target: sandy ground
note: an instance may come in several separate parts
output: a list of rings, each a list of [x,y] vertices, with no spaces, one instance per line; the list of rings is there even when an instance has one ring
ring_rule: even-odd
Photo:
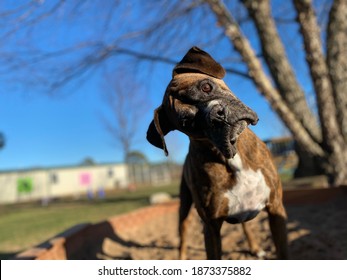
[[[290,255],[290,259],[347,259],[347,200],[345,196],[321,203],[309,203],[291,204],[286,206],[288,217],[288,234]],[[95,256],[100,259],[132,259],[136,260],[161,259],[178,259],[177,213],[172,213],[149,221],[146,225],[126,234],[119,234],[121,242],[106,238],[103,243],[102,250]],[[258,259],[249,253],[249,249],[242,230],[241,225],[232,225],[225,223],[222,228],[223,259]],[[202,225],[195,211],[190,214],[191,224],[189,231],[188,259],[206,259],[203,243]],[[275,252],[268,225],[267,214],[263,212],[250,223],[257,235],[257,239],[262,248],[266,253],[265,259],[275,259]]]

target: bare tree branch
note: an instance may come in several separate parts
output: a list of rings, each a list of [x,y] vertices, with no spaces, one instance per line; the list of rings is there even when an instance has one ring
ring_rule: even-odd
[[[115,45],[105,46],[101,43],[93,42],[88,42],[90,43],[83,44],[57,51],[46,53],[48,52],[43,52],[25,53],[26,59],[24,60],[19,59],[18,56],[7,54],[8,57],[6,66],[1,72],[6,73],[9,71],[13,71],[18,68],[44,62],[52,58],[62,57],[83,49],[85,50],[89,50],[89,54],[83,57],[77,62],[59,70],[61,73],[55,73],[58,78],[49,85],[50,90],[56,90],[62,87],[72,80],[80,77],[84,74],[108,59],[115,56],[129,56],[141,61],[157,62],[174,65],[179,61],[164,56],[141,52],[119,47]],[[235,68],[227,67],[226,72],[237,75],[245,78],[250,79],[248,73],[239,70]],[[3,59],[6,59],[6,55],[3,53]]]
[[[22,5],[11,10],[8,10],[0,13],[0,18],[4,18],[10,16],[26,11],[31,7],[37,4],[33,1],[30,1],[32,2],[22,4]]]
[[[327,61],[329,68],[329,73],[331,78],[339,125],[341,128],[346,143],[347,141],[347,1],[343,0],[335,0],[333,3],[329,16],[329,20],[327,32]]]
[[[108,72],[105,75],[105,85],[102,90],[101,94],[109,110],[108,118],[106,112],[101,114],[101,119],[106,129],[110,134],[120,145],[124,155],[125,160],[127,156],[133,149],[134,145],[139,139],[139,127],[141,124],[141,120],[148,110],[148,101],[143,97],[145,96],[132,81],[128,80],[127,75],[122,74],[115,74],[111,76]],[[119,82],[118,76],[124,77]]]
[[[1,40],[5,40],[10,36],[18,32],[18,30],[24,28],[22,27],[28,28],[35,25],[39,22],[47,18],[53,14],[58,10],[65,4],[65,0],[59,0],[54,6],[47,11],[40,14],[36,16],[35,13],[39,10],[39,6],[35,5],[30,5],[31,9],[24,9],[22,14],[17,18],[15,20],[13,25],[14,27],[1,36]]]

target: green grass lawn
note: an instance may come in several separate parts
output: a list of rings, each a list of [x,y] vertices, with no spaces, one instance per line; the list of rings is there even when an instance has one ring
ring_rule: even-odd
[[[65,198],[51,203],[47,206],[42,206],[38,203],[31,203],[0,206],[0,259],[5,259],[10,258],[13,254],[38,244],[76,224],[83,223],[94,223],[115,215],[121,214],[149,204],[148,198],[152,193],[164,191],[169,193],[175,197],[178,193],[178,184],[168,185],[170,186],[139,188],[136,192],[120,191],[120,190],[108,192],[104,200],[89,201],[85,199],[75,200],[72,198]]]

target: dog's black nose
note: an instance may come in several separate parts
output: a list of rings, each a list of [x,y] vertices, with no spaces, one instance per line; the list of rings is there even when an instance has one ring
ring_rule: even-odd
[[[228,108],[219,103],[209,107],[209,109],[207,115],[206,115],[208,123],[214,127],[216,127],[221,126],[226,124],[230,124]]]
[[[216,114],[217,116],[223,118],[225,118],[225,109],[222,107],[220,105],[218,109],[217,107]]]
[[[213,107],[212,108],[210,112],[210,116],[211,120],[222,121],[226,120],[226,111],[225,107],[219,104],[218,104]]]

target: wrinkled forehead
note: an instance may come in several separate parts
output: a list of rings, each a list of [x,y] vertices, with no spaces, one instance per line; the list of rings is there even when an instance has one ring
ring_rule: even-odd
[[[174,76],[169,85],[169,88],[176,91],[188,88],[193,85],[198,83],[203,80],[209,80],[213,81],[213,83],[217,84],[221,89],[230,91],[230,90],[223,80],[215,78],[211,76],[199,73],[181,73],[183,74],[178,74]]]

